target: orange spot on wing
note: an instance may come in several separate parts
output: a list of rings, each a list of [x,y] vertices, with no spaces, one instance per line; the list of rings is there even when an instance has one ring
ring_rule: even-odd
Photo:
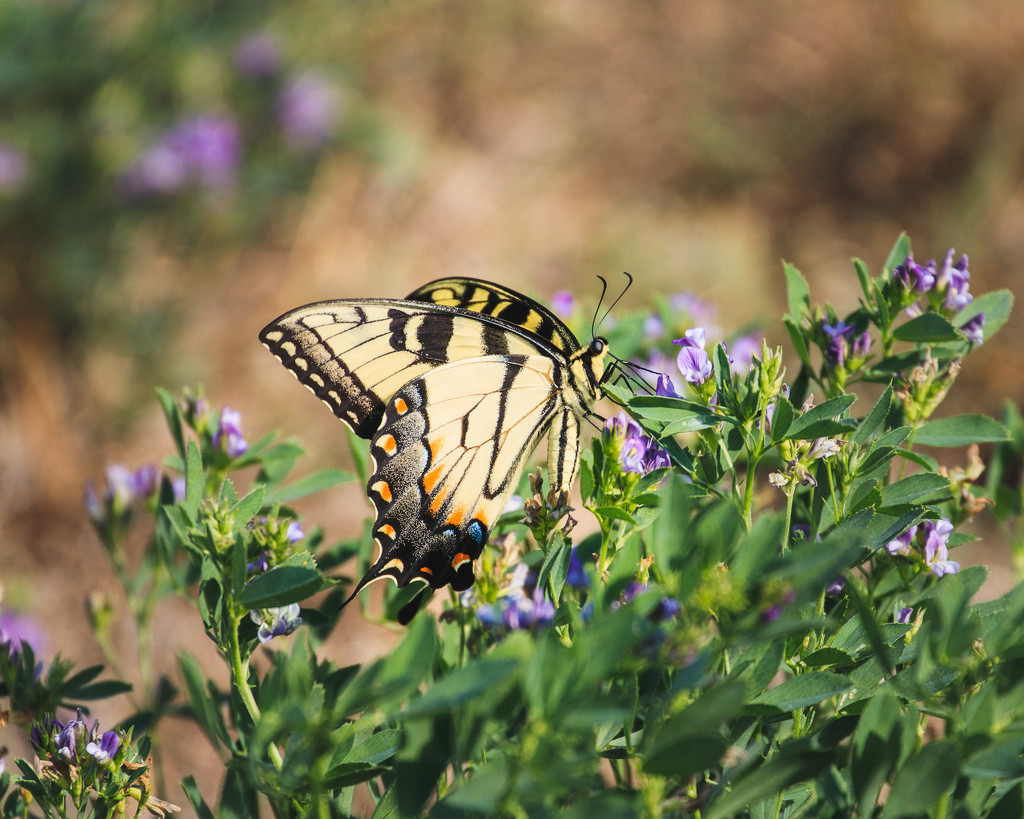
[[[394,569],[400,572],[404,571],[404,564],[402,560],[395,558],[390,561],[381,569],[381,573]]]
[[[397,443],[393,435],[388,434],[380,438],[378,445],[386,454],[391,455],[397,450]]]
[[[446,524],[453,526],[459,526],[462,522],[465,516],[465,508],[461,507],[457,507],[449,517]]]
[[[457,570],[464,564],[471,561],[471,557],[464,553],[459,552],[454,557],[451,564],[453,569]]]
[[[436,515],[446,499],[446,495],[442,493],[439,493],[432,502],[429,508],[431,515]]]
[[[423,566],[425,567],[421,567],[420,571],[425,574],[433,576],[433,572],[430,568]]]
[[[372,490],[380,496],[382,500],[389,503],[392,499],[392,493],[389,484],[385,481],[379,481],[372,486]]]
[[[439,464],[425,474],[422,480],[423,490],[428,494],[432,494],[437,482],[441,476],[443,469],[442,465]]]
[[[442,451],[444,446],[444,438],[435,438],[430,440],[428,444],[432,462],[437,459]]]
[[[406,401],[401,398],[397,398],[394,405],[395,411],[399,414],[405,414],[408,410],[408,405]]]
[[[385,524],[378,528],[378,534],[381,534],[391,539],[395,539],[394,538],[396,531],[390,524]]]

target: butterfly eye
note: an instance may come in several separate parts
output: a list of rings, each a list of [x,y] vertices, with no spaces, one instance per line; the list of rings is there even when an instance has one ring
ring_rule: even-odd
[[[591,349],[595,354],[599,354],[603,352],[605,348],[605,343],[602,339],[598,338],[599,339],[594,339],[591,345]]]

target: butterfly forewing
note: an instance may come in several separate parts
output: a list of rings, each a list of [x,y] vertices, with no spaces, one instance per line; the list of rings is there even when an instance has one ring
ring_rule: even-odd
[[[369,439],[379,427],[388,400],[408,381],[448,362],[488,354],[539,354],[541,348],[524,334],[514,334],[496,322],[489,323],[455,309],[397,300],[355,300],[323,302],[295,309],[278,318],[261,331],[260,340],[293,374],[359,435]]]
[[[580,348],[579,342],[563,322],[544,306],[524,295],[503,286],[475,279],[461,278],[451,278],[432,282],[418,289],[408,296],[409,300],[423,301],[457,308],[495,317],[514,325],[533,334],[565,355],[569,355]]]

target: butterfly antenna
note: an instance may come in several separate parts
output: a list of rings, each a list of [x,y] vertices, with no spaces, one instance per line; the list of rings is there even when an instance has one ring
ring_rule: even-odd
[[[591,336],[596,337],[597,316],[600,310],[601,305],[606,294],[608,285],[603,276],[598,275],[597,278],[602,282],[602,292],[592,318],[592,323],[591,327],[592,331]]]
[[[612,304],[607,309],[605,313],[596,324],[598,327],[603,322],[632,285],[634,281],[633,276],[627,272],[624,271],[624,275],[627,277],[628,281],[622,291]]]

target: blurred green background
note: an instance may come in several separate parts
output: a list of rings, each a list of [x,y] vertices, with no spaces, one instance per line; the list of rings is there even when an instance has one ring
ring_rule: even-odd
[[[813,297],[853,310],[858,292],[849,257],[861,255],[876,272],[900,230],[910,232],[918,260],[941,258],[950,246],[970,255],[974,293],[1018,285],[1024,265],[1024,15],[1012,0],[906,2],[732,3],[428,0],[365,2],[139,2],[132,0],[0,4],[0,553],[4,602],[44,618],[52,650],[96,661],[81,608],[86,594],[111,589],[111,579],[81,507],[82,484],[101,480],[104,464],[157,461],[170,450],[152,390],[203,384],[211,404],[239,409],[251,439],[276,426],[311,449],[311,468],[345,461],[343,429],[260,347],[255,335],[266,322],[297,304],[329,297],[399,296],[440,275],[492,278],[544,298],[563,288],[592,301],[600,291],[595,276],[635,275],[625,307],[648,304],[651,294],[690,291],[718,305],[717,323],[728,332],[758,319],[771,341],[783,344],[781,259],[793,261],[811,281]],[[998,413],[1005,398],[1020,403],[1022,323],[1017,316],[973,357],[950,398],[950,410]],[[356,486],[301,509],[336,537],[352,533],[369,509]],[[204,651],[188,608],[164,616],[167,673],[179,642]],[[169,750],[171,779],[201,766],[187,729]],[[379,650],[380,634],[359,629],[338,637],[354,663]],[[1001,560],[1004,549],[991,532],[981,560]],[[134,637],[126,626],[118,636],[129,655]]]

